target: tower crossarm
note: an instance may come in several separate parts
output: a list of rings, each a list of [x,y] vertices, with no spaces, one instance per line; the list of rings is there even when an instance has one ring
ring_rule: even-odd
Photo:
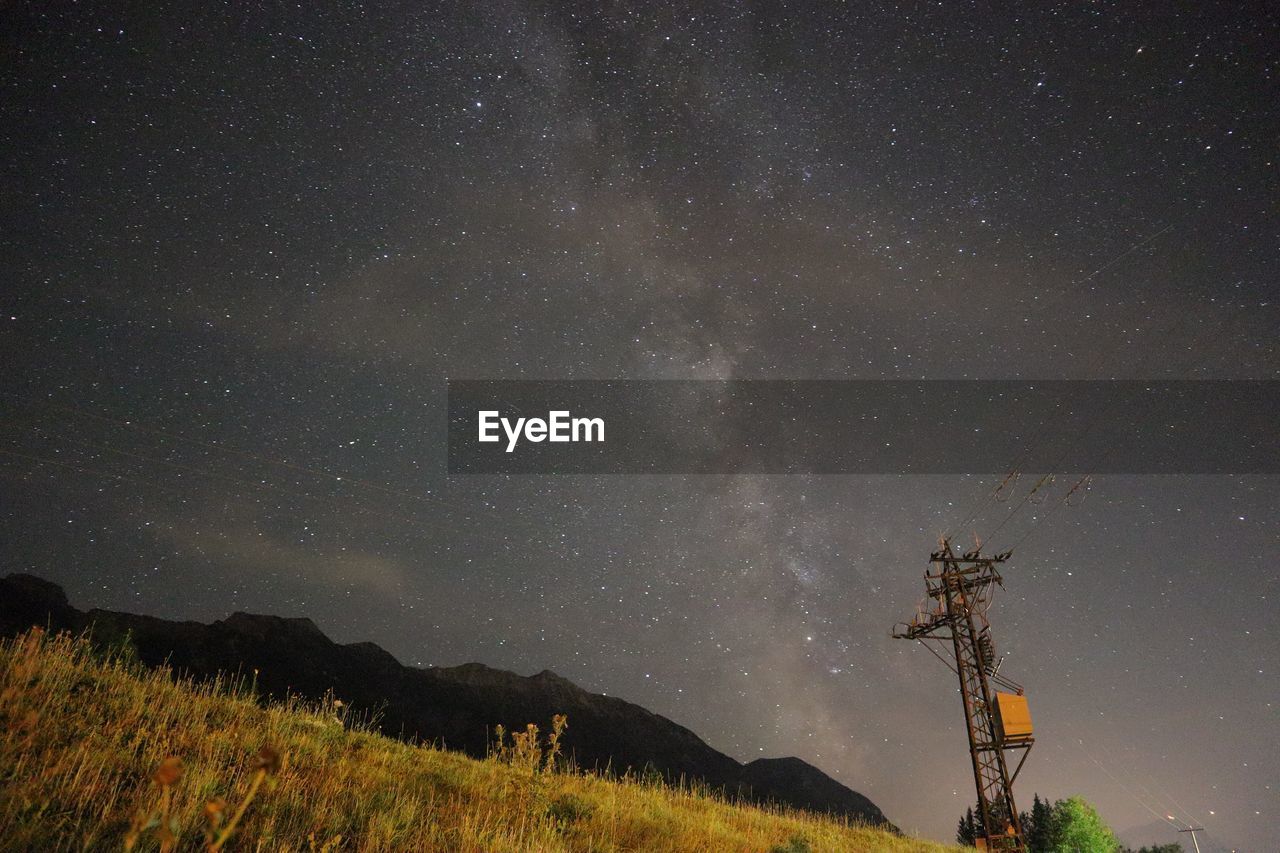
[[[1001,675],[994,642],[985,614],[990,603],[993,585],[1004,585],[998,567],[1010,557],[1009,552],[987,556],[977,550],[956,556],[947,540],[930,556],[930,569],[924,576],[929,608],[908,622],[894,627],[893,636],[900,639],[948,641],[960,687],[984,839],[988,850],[1025,852],[1026,845],[1011,786],[1022,765],[1021,761],[1010,775],[1005,750],[1022,750],[1024,760],[1033,742],[1021,686]],[[1013,694],[997,694],[995,684],[1014,690]]]

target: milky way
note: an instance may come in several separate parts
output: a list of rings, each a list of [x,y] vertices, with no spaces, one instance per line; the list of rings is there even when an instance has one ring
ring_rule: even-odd
[[[928,551],[1000,477],[446,476],[445,378],[1256,378],[1279,376],[1276,12],[1043,4],[1016,14],[966,6],[594,5],[502,2],[429,9],[420,4],[20,4],[5,11],[0,109],[0,337],[5,367],[0,462],[3,571],[33,571],[65,585],[74,603],[209,621],[236,609],[310,616],[336,640],[374,640],[408,664],[482,662],[528,674],[544,668],[669,716],[736,758],[797,754],[870,797],[902,828],[945,839],[974,795],[953,676],[921,649],[889,639],[889,626],[913,611]],[[1083,794],[1119,829],[1176,816],[1246,848],[1267,849],[1280,834],[1278,481],[1258,475],[1097,478],[1084,502],[1030,504],[991,544],[1021,542],[992,613],[1007,673],[1026,684],[1040,740],[1018,785],[1023,797]],[[995,500],[957,536],[990,533],[1010,507]]]

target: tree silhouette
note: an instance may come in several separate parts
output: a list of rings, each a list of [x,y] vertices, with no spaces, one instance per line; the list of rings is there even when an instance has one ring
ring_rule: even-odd
[[[1091,853],[1116,853],[1122,849],[1111,830],[1101,819],[1094,807],[1080,797],[1073,797],[1053,803],[1035,793],[1031,812],[1021,812],[1020,817],[1029,853],[1075,853],[1082,850]],[[956,839],[959,844],[972,846],[985,835],[979,808],[969,807],[958,823]],[[1180,853],[1181,847],[1177,844],[1141,850],[1137,853]],[[1001,801],[992,804],[994,812],[1000,812]]]
[[[973,846],[981,833],[981,817],[975,817],[974,809],[970,807],[960,819],[957,830],[956,840],[959,845]]]

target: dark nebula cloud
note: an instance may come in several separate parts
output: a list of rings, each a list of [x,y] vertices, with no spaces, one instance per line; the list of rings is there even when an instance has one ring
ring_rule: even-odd
[[[922,650],[888,639],[889,625],[911,613],[928,552],[998,477],[446,477],[445,378],[1278,378],[1277,20],[1274,8],[1037,5],[1020,10],[934,5],[508,4],[17,4],[1,32],[0,350],[5,368],[0,459],[3,569],[34,571],[66,585],[75,603],[205,620],[239,609],[309,616],[338,640],[373,639],[410,664],[482,662],[528,674],[545,668],[668,715],[739,758],[795,753],[868,795],[906,829],[946,839],[973,793],[952,676]],[[1120,829],[1171,813],[1253,850],[1280,837],[1277,489],[1274,477],[1100,477],[1081,506],[1030,505],[991,544],[1022,539],[993,614],[1008,673],[1027,685],[1040,739],[1019,784],[1023,796],[1085,794]],[[1010,507],[999,502],[960,534],[991,532]]]

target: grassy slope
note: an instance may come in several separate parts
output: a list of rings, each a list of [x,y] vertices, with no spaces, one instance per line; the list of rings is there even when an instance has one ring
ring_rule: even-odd
[[[304,707],[295,702],[264,708],[224,685],[175,682],[167,675],[97,658],[84,641],[35,632],[0,645],[0,850],[121,849],[135,815],[168,811],[178,835],[175,849],[200,849],[205,843],[205,805],[216,798],[226,799],[225,822],[244,801],[254,776],[253,757],[267,744],[283,756],[284,766],[267,777],[226,849],[484,850],[840,850],[939,851],[953,849],[802,813],[735,806],[704,792],[562,772],[545,773],[496,759],[478,761],[456,753],[404,743],[340,724],[336,706]],[[182,759],[182,775],[166,789],[152,775],[169,755]],[[142,833],[136,850],[155,850],[161,846],[153,828]]]

